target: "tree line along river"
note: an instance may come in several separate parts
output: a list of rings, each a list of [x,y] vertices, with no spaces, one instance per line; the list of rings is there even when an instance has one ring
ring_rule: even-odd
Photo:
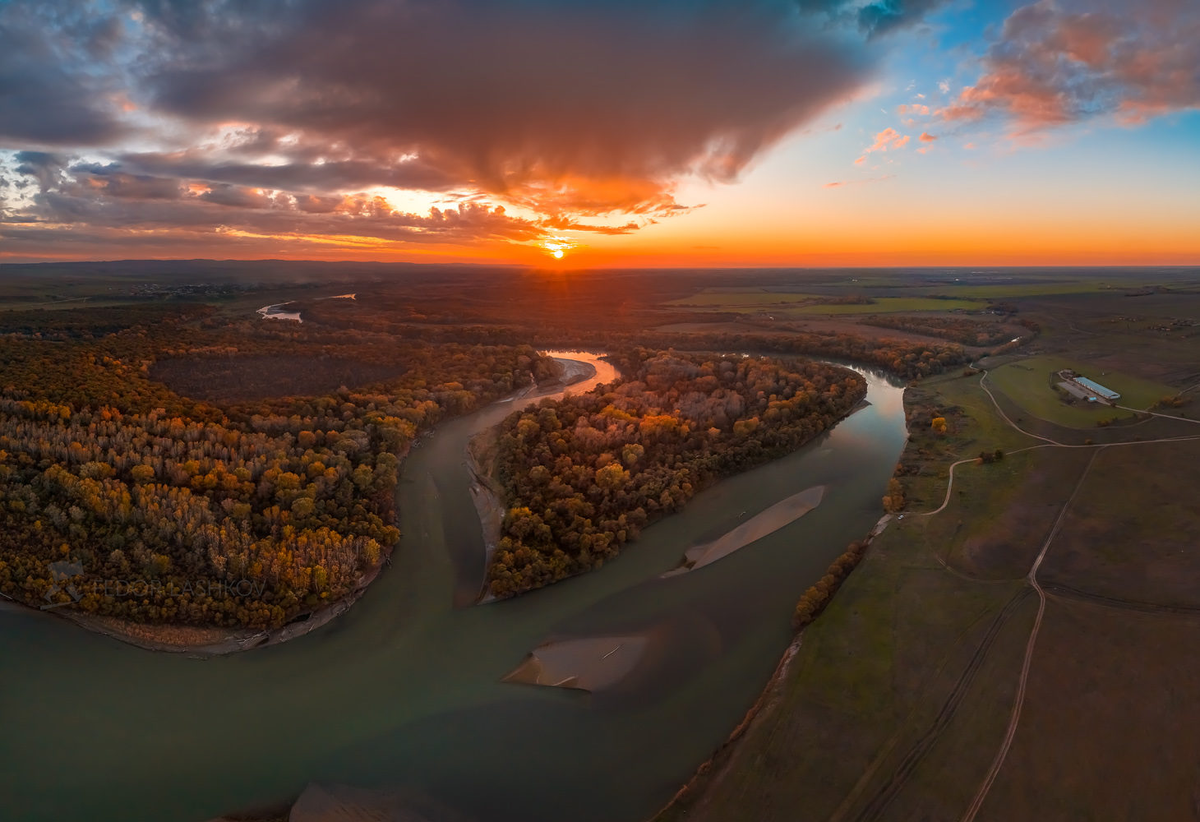
[[[791,638],[789,619],[797,598],[851,542],[867,534],[881,514],[880,501],[906,438],[901,386],[865,371],[869,404],[792,455],[722,482],[698,495],[684,510],[649,527],[619,558],[602,569],[505,602],[455,608],[456,591],[477,590],[483,574],[483,541],[465,460],[468,440],[532,399],[508,401],[440,425],[405,461],[397,493],[402,539],[390,566],[352,609],[326,627],[284,644],[211,660],[147,652],[44,615],[25,611],[0,611],[0,818],[27,822],[201,822],[226,812],[283,803],[314,783],[387,790],[432,820],[628,822],[645,819],[666,801],[728,734],[755,700]],[[502,682],[532,649],[550,639],[644,636],[647,648],[631,671],[610,688],[593,693]],[[716,538],[791,495],[821,484],[825,497],[809,514],[692,574],[668,575],[688,548]],[[613,379],[612,367],[591,355],[558,354],[595,364],[598,374],[573,392]]]

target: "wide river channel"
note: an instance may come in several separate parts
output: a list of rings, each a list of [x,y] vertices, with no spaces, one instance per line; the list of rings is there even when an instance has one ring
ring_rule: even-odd
[[[464,459],[468,439],[522,404],[513,400],[440,425],[405,461],[398,494],[402,540],[386,570],[348,613],[313,633],[280,645],[208,660],[141,650],[40,613],[0,610],[0,819],[9,822],[200,822],[225,812],[282,803],[317,782],[400,792],[430,820],[639,822],[659,808],[728,735],[757,697],[792,637],[788,623],[796,600],[850,541],[864,537],[882,514],[880,501],[906,438],[901,386],[867,372],[869,404],[791,456],[722,482],[697,496],[683,511],[652,526],[616,560],[597,571],[506,602],[456,608],[454,604],[481,579],[484,547]],[[548,639],[632,635],[654,636],[653,651],[618,687],[596,693],[500,682],[535,647]],[[660,579],[692,545],[718,536],[790,495],[821,484],[827,489],[819,508],[768,536],[695,572]],[[597,378],[568,390],[579,391],[614,378],[611,367],[591,356],[558,354],[596,364]]]

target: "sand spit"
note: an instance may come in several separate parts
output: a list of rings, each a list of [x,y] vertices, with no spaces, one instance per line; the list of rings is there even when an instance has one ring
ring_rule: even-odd
[[[554,352],[549,355],[564,369],[557,382],[565,389],[571,386],[592,379],[597,373],[596,367],[590,363],[561,356],[556,356]]]
[[[618,683],[632,672],[645,655],[650,640],[645,636],[611,636],[573,639],[547,642],[533,650],[519,666],[501,681],[568,688],[592,692],[604,690]]]
[[[715,562],[752,543],[788,525],[816,508],[822,501],[827,487],[822,485],[812,487],[793,495],[770,507],[715,540],[692,547],[686,551],[682,564],[677,568],[662,575],[663,578],[687,573]]]
[[[430,799],[410,791],[397,790],[391,791],[358,788],[344,785],[310,785],[301,796],[288,817],[291,822],[353,822],[357,820],[387,822],[465,822],[465,818]]]
[[[385,789],[363,788],[340,784],[309,784],[292,808],[287,818],[290,822],[467,822],[467,817],[446,807],[436,800],[418,791],[410,789]]]
[[[291,305],[294,301],[264,306],[256,311],[264,319],[275,319],[293,321],[303,323],[300,312],[291,312],[284,310],[284,306]]]

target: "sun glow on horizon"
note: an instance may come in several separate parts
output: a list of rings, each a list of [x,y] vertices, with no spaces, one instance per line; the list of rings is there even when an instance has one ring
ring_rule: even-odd
[[[546,239],[541,244],[554,258],[560,260],[564,258],[567,252],[577,247],[578,244],[566,238],[554,236]]]

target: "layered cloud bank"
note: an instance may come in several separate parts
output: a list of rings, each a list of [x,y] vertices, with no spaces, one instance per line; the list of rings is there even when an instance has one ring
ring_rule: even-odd
[[[570,247],[587,236],[628,234],[702,206],[678,193],[690,180],[734,184],[764,153],[832,108],[888,83],[879,70],[898,43],[936,44],[939,29],[926,18],[953,0],[319,0],[0,0],[0,259],[139,256],[443,256],[529,259],[514,250]],[[982,52],[975,80],[951,98],[902,105],[900,127],[846,134],[863,173],[907,152],[939,151],[964,131],[1011,122],[1014,133],[1044,130],[1105,115],[1129,124],[1200,105],[1200,6],[1193,0],[1041,0],[1014,10]]]
[[[418,243],[525,241],[562,229],[620,232],[687,210],[674,196],[676,181],[692,175],[730,183],[761,153],[828,106],[847,97],[866,79],[871,63],[862,41],[805,14],[790,0],[704,2],[415,0],[405,2],[290,0],[249,4],[211,0],[76,3],[18,0],[0,9],[0,147],[14,150],[0,176],[5,182],[4,244],[35,246],[69,224],[74,242],[101,244],[122,239],[155,245],[189,244],[218,229],[226,240],[292,236],[305,243],[338,236]]]
[[[1130,123],[1175,110],[1200,108],[1200,5],[1193,0],[1044,0],[1018,9],[1006,21],[999,37],[985,56],[983,73],[977,83],[964,89],[958,99],[939,114],[947,120],[977,120],[993,115],[1004,115],[1026,129],[1046,128],[1080,121],[1101,115],[1114,115]]]

